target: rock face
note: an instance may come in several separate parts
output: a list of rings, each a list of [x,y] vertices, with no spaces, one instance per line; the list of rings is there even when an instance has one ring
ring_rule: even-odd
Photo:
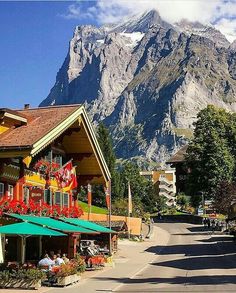
[[[231,45],[221,33],[212,27],[197,23],[181,22],[172,26],[161,19],[157,11],[152,11],[133,17],[121,24],[105,26],[99,28],[87,25],[76,28],[70,44],[68,54],[56,78],[56,83],[40,106],[59,104],[84,103],[95,125],[101,120],[110,128],[118,157],[125,159],[130,158],[136,159],[140,162],[163,162],[172,154],[185,144],[192,133],[192,124],[198,112],[209,104],[213,104],[231,111],[236,111],[236,55],[235,44]]]

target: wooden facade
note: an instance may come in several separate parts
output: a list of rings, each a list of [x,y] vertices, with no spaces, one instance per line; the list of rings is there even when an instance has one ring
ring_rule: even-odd
[[[0,109],[0,201],[2,199],[23,201],[26,205],[33,201],[37,205],[44,203],[62,209],[66,207],[78,207],[77,195],[80,187],[88,184],[95,185],[100,184],[107,188],[110,183],[110,174],[102,153],[97,141],[95,133],[83,106],[79,105],[72,105],[68,106],[56,106],[41,108],[20,110]],[[64,192],[59,188],[56,180],[51,171],[48,178],[34,166],[40,161],[57,164],[58,168],[70,160],[76,168],[76,173],[78,185],[77,189]],[[67,249],[69,257],[73,256],[75,252],[76,241],[79,239],[79,235],[70,234],[65,241],[63,238],[63,244]],[[48,241],[47,246],[54,245],[53,240],[47,239],[45,243]],[[0,218],[0,225],[4,224],[5,218]],[[9,237],[9,245],[11,238],[15,237]],[[15,243],[16,239],[14,240],[10,243]]]
[[[36,162],[40,160],[45,160],[49,162],[54,162],[61,166],[69,160],[73,160],[73,165],[76,166],[76,172],[78,180],[78,186],[82,186],[88,184],[102,184],[107,187],[110,180],[110,174],[95,136],[94,131],[83,106],[70,106],[71,111],[67,111],[61,120],[53,122],[53,116],[70,107],[67,106],[41,108],[35,109],[29,109],[21,111],[14,111],[7,109],[0,109],[0,198],[5,195],[11,199],[23,200],[27,203],[29,199],[39,202],[44,201],[50,204],[57,204],[70,206],[74,204],[72,191],[66,194],[60,194],[55,178],[51,177],[49,187],[47,184],[45,177],[34,169]],[[44,120],[46,117],[52,120],[45,132],[40,129],[40,125],[35,124],[35,120]],[[43,134],[37,136],[35,142],[33,137],[30,145],[24,136],[29,136],[36,131]],[[22,145],[22,140],[26,140],[26,143]],[[22,128],[17,135],[16,131]],[[46,116],[44,112],[48,112]]]

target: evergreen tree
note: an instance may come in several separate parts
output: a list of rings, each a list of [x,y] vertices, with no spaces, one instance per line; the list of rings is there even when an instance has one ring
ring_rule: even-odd
[[[98,125],[97,132],[97,138],[104,157],[108,167],[111,174],[111,190],[112,200],[113,202],[116,198],[120,196],[120,175],[118,171],[116,169],[116,156],[113,148],[112,139],[109,133],[109,131],[103,123],[102,122]],[[95,187],[94,189],[97,196],[97,203],[101,203],[101,202],[105,203],[104,195],[104,191],[102,187]]]
[[[112,175],[113,171],[114,173],[115,167],[116,157],[113,149],[112,140],[108,130],[102,122],[98,125],[97,132],[97,138],[101,149],[105,159],[108,167]]]
[[[145,212],[152,212],[157,210],[157,204],[159,207],[159,199],[157,198],[152,181],[147,179],[140,175],[140,171],[139,167],[135,164],[131,162],[126,162],[123,166],[120,176],[120,196],[125,200],[127,204],[126,209],[126,213],[127,215],[128,201],[128,183],[130,183],[132,197],[133,209],[133,215],[137,216],[141,216]]]

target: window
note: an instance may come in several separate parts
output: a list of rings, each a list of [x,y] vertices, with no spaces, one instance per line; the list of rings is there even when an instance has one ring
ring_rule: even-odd
[[[54,202],[56,205],[60,205],[61,207],[61,192],[55,192]]]
[[[0,197],[3,197],[4,195],[4,184],[2,183],[0,183]]]
[[[49,162],[51,162],[51,160],[52,154],[50,150],[49,150],[45,153],[44,160],[45,160]]]
[[[44,202],[50,205],[52,205],[52,195],[50,189],[45,189],[44,192]]]
[[[63,205],[64,207],[68,207],[69,205],[69,194],[67,193],[63,193]]]
[[[14,189],[13,185],[9,185],[8,183],[8,196],[12,199],[13,199]]]
[[[62,156],[60,155],[56,155],[53,160],[55,160],[53,161],[59,165],[60,168],[62,165]]]
[[[24,189],[24,201],[27,205],[29,202],[29,198],[30,192],[29,187],[25,186]]]

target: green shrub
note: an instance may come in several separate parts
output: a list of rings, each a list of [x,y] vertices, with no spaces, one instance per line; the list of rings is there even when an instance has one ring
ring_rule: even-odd
[[[25,279],[34,281],[45,280],[46,278],[46,274],[42,270],[36,269],[28,269],[24,270],[21,271],[24,271],[24,277]]]
[[[175,215],[177,211],[175,207],[172,207],[168,210],[168,214],[171,215]]]
[[[81,258],[80,254],[76,253],[75,258],[70,261],[73,262],[75,267],[76,267],[77,272],[79,273],[83,273],[85,271],[86,267],[86,265],[84,259]]]
[[[4,271],[0,271],[0,280],[4,281],[8,281],[10,277],[10,272],[7,270],[2,270]]]
[[[42,271],[38,269],[21,269],[17,270],[6,270],[0,271],[0,279],[6,281],[10,279],[10,278],[18,280],[24,280],[37,281],[46,279],[46,274]]]

